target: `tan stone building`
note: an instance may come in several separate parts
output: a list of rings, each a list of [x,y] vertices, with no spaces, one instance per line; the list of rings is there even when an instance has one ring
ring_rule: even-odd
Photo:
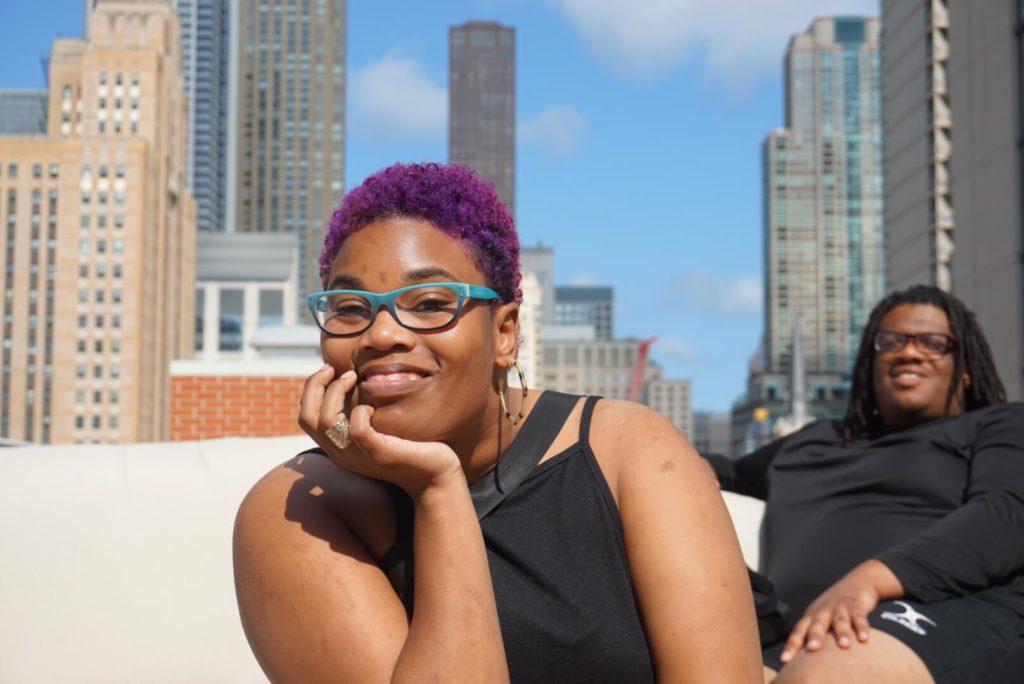
[[[179,23],[169,0],[98,0],[91,16],[90,40],[59,39],[54,42],[50,61],[47,135],[0,138],[0,212],[3,322],[0,398],[0,437],[39,442],[128,442],[166,439],[168,431],[169,361],[193,354],[196,206],[185,190],[185,143],[186,105],[181,82]]]

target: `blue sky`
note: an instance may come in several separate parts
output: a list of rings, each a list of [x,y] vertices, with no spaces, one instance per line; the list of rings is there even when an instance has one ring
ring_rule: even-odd
[[[658,339],[652,354],[669,378],[692,378],[695,407],[725,411],[744,387],[747,364],[761,334],[762,241],[760,147],[764,135],[783,123],[781,65],[789,35],[805,29],[816,15],[878,13],[876,0],[365,0],[350,0],[348,10],[348,116],[346,187],[355,185],[371,172],[395,161],[446,160],[447,27],[470,20],[493,20],[517,27],[517,220],[523,245],[543,244],[554,247],[559,284],[599,284],[615,286],[616,335]],[[0,88],[41,88],[45,84],[40,63],[54,37],[80,35],[82,0],[0,0]]]

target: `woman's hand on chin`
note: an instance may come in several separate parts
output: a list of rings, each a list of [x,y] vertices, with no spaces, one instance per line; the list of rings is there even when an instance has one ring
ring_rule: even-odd
[[[458,457],[451,448],[441,442],[417,442],[378,432],[370,423],[375,409],[367,405],[357,405],[345,411],[357,381],[356,373],[350,370],[335,378],[335,370],[329,365],[325,365],[307,379],[303,390],[298,423],[338,466],[371,478],[393,482],[401,487],[413,498],[418,498],[427,488],[460,481],[465,487],[465,477]]]

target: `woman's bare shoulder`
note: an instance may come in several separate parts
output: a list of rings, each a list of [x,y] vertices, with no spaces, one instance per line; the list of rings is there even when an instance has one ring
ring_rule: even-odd
[[[590,442],[597,448],[603,447],[615,453],[619,458],[627,456],[635,458],[645,455],[655,455],[666,450],[693,450],[688,441],[668,419],[652,409],[632,401],[612,399],[603,399],[595,403],[590,432]]]
[[[370,681],[392,671],[408,627],[405,611],[378,562],[394,535],[393,515],[382,484],[341,469],[321,454],[305,453],[279,465],[257,482],[242,502],[236,519],[233,548],[235,585],[242,626],[259,663],[272,681]]]
[[[590,445],[615,498],[619,499],[619,481],[624,470],[649,467],[672,468],[680,461],[687,462],[697,457],[688,441],[671,422],[655,411],[636,402],[612,399],[602,399],[595,404],[589,435]]]
[[[240,506],[235,527],[256,534],[286,534],[298,543],[311,542],[324,537],[341,522],[362,544],[372,557],[378,558],[384,554],[394,538],[395,525],[393,508],[381,482],[370,479],[338,467],[320,452],[304,452],[273,468],[252,487]]]

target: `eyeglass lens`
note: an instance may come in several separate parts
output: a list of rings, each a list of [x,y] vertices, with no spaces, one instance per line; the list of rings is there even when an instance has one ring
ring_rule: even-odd
[[[415,330],[426,330],[444,327],[454,319],[459,310],[459,296],[450,286],[425,285],[401,292],[394,300],[394,304],[388,307],[401,326]],[[319,324],[330,332],[338,334],[352,334],[361,332],[370,326],[376,315],[377,309],[369,299],[356,293],[343,291],[321,295],[315,306]]]
[[[890,352],[902,349],[911,339],[923,351],[939,354],[944,354],[950,351],[954,345],[954,341],[952,337],[943,333],[931,333],[911,334],[891,332],[879,332],[875,338],[875,346],[878,351]]]

